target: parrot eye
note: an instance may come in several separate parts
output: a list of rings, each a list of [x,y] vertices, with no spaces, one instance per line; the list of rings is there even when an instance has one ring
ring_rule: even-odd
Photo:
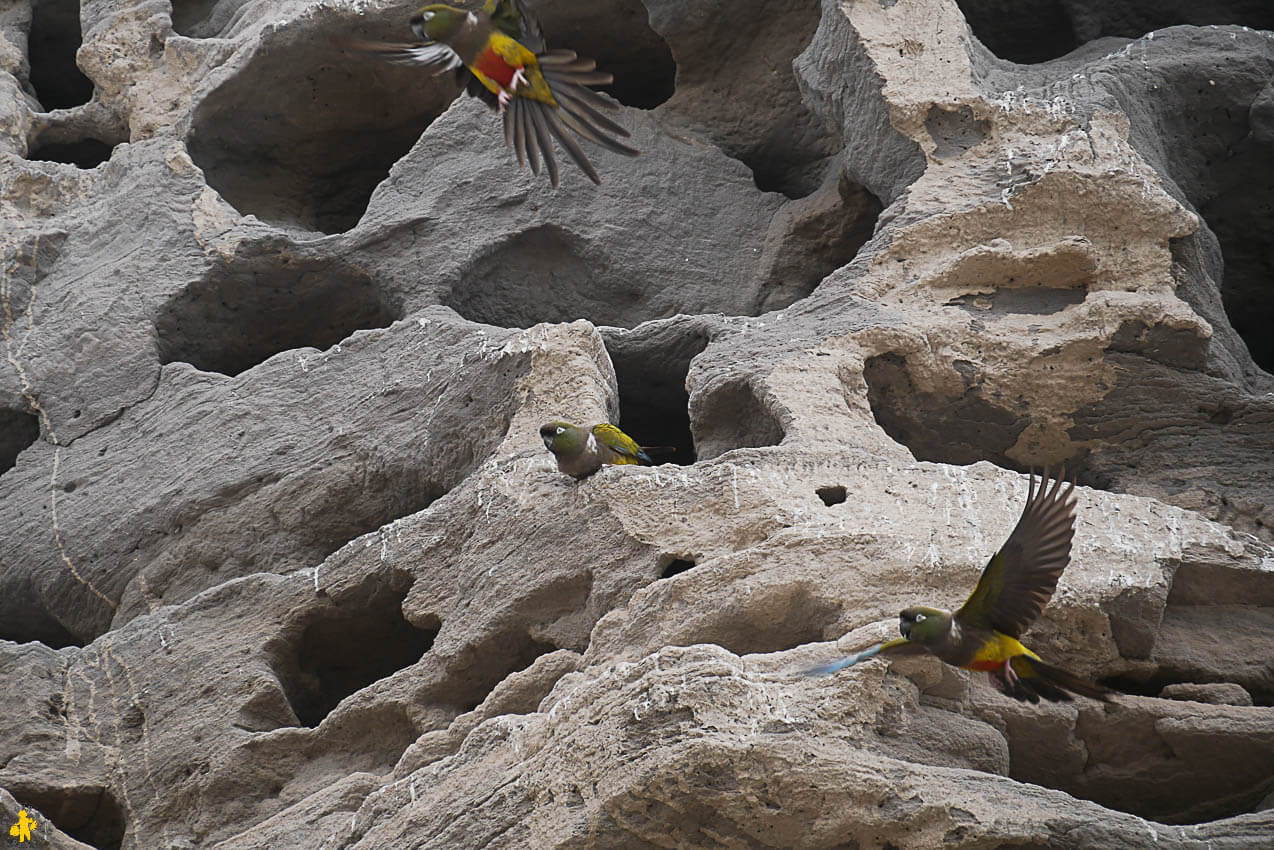
[[[921,613],[917,613],[914,618],[916,622],[921,622],[925,620],[925,615]]]
[[[557,426],[555,430],[555,433],[560,435],[564,433],[565,432],[565,428],[561,426]]]
[[[426,11],[421,14],[421,19],[425,21],[431,20],[434,16],[436,12],[430,11]]]

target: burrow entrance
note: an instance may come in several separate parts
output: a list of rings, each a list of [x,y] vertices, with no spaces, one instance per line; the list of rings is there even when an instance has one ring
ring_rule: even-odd
[[[192,283],[161,307],[155,323],[161,363],[184,361],[202,370],[235,376],[280,352],[305,347],[326,349],[359,330],[386,327],[402,315],[368,274],[352,266],[328,260],[308,259],[292,255],[286,246],[274,246],[237,257],[231,262],[220,260],[203,278]]]

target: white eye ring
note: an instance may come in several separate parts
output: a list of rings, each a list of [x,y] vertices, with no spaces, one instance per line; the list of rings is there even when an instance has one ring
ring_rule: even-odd
[[[426,21],[431,20],[434,16],[436,12],[430,11],[426,11],[421,14],[422,20]]]
[[[925,620],[925,615],[923,614],[919,613],[915,615],[915,621],[920,622]]]
[[[565,428],[561,426],[557,426],[555,430],[555,433],[560,435],[560,434],[564,433],[565,429]]]

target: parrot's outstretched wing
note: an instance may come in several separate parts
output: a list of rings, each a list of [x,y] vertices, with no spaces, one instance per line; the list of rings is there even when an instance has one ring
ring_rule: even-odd
[[[912,642],[905,638],[895,638],[864,650],[837,660],[800,671],[805,676],[819,676],[831,674],[878,655],[917,655],[924,654],[928,651],[920,644]]]
[[[1068,564],[1074,528],[1074,482],[1064,482],[1064,471],[1049,485],[1049,473],[1045,470],[1037,490],[1033,473],[1030,477],[1027,501],[1019,520],[1005,543],[986,565],[974,591],[954,616],[963,626],[996,630],[1018,639],[1039,615],[1050,599],[1060,576]]]
[[[464,67],[459,55],[448,46],[439,42],[409,43],[379,42],[356,39],[342,39],[334,36],[329,40],[332,45],[343,52],[359,54],[398,64],[429,68],[435,75]]]
[[[603,423],[594,426],[591,431],[596,439],[611,450],[627,459],[627,463],[643,465],[653,465],[652,460],[635,441],[614,425]]]
[[[559,183],[558,170],[551,139],[555,138],[580,169],[597,185],[601,179],[572,133],[624,156],[639,156],[639,151],[613,137],[630,137],[627,130],[603,114],[602,110],[616,111],[619,106],[588,87],[594,85],[606,85],[614,80],[611,74],[597,71],[594,60],[581,58],[571,51],[554,50],[538,54],[538,67],[556,102],[556,106],[535,99],[523,97],[514,98],[504,115],[505,142],[515,150],[520,164],[529,161],[534,174],[540,174],[539,164],[542,158],[554,187]]]

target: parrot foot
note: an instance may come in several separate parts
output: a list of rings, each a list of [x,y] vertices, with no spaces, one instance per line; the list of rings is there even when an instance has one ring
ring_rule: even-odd
[[[497,95],[500,114],[504,112],[511,102],[512,96],[508,90],[501,88]]]
[[[1017,689],[1020,679],[1012,667],[1010,658],[1000,667],[988,672],[988,678],[994,688],[1004,694],[1012,696]]]
[[[520,85],[524,85],[528,83],[527,79],[524,72],[524,68],[519,67],[515,71],[510,82],[509,91],[512,92],[516,92]]]

